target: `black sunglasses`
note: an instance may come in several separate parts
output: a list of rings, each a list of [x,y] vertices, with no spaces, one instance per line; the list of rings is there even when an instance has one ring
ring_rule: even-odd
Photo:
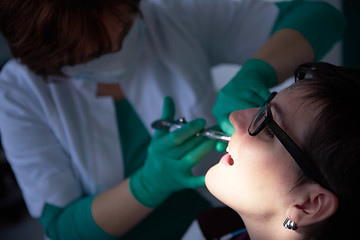
[[[322,186],[328,189],[328,184],[324,177],[313,161],[308,158],[305,154],[298,146],[273,119],[271,109],[269,104],[272,99],[276,96],[277,92],[273,92],[260,109],[258,113],[257,113],[249,126],[248,131],[249,135],[254,136],[258,134],[267,126],[278,139],[294,159],[299,166],[307,177],[313,180],[318,183]]]

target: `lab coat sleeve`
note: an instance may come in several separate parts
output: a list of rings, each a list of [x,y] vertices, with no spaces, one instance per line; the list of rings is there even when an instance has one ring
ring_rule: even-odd
[[[275,4],[267,1],[253,0],[196,0],[192,1],[186,1],[186,8],[181,11],[186,14],[189,27],[193,33],[201,42],[212,66],[222,63],[227,63],[242,64],[252,56],[268,39],[279,11]]]
[[[49,125],[48,119],[51,117],[51,112],[45,113],[44,109],[44,105],[51,104],[50,98],[44,101],[35,96],[34,92],[39,91],[35,88],[47,87],[45,83],[37,86],[27,79],[30,77],[37,78],[36,81],[44,81],[39,77],[31,74],[24,68],[17,68],[18,65],[14,64],[3,69],[0,76],[0,128],[1,138],[6,156],[15,174],[23,194],[25,201],[30,212],[33,217],[39,217],[45,203],[50,203],[56,206],[63,206],[72,200],[81,196],[81,184],[72,168],[71,162],[68,155],[55,136]],[[46,107],[51,110],[51,105]]]
[[[79,240],[83,239],[90,240],[94,239],[95,240],[99,239],[108,240],[119,239],[118,237],[112,236],[103,231],[95,222],[92,216],[91,211],[91,207],[94,197],[95,196],[89,196],[82,198],[78,199],[69,204],[65,208],[61,208],[48,204],[45,205],[44,210],[40,219],[39,220],[44,228],[47,236],[54,240],[62,240],[60,239],[69,240],[67,239],[75,240]]]

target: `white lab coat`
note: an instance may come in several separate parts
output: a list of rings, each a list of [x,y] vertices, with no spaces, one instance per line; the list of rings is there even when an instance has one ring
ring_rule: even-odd
[[[115,185],[124,179],[121,145],[118,135],[114,105],[112,97],[96,97],[96,81],[74,73],[71,79],[63,79],[58,83],[48,83],[14,59],[6,64],[0,75],[0,134],[6,155],[15,173],[30,213],[35,217],[39,217],[45,202],[59,206],[64,206],[73,200],[84,195],[96,194]],[[133,34],[142,46],[136,48],[135,59],[125,74],[119,74],[119,81],[127,98],[148,130],[152,135],[151,122],[161,117],[163,97],[172,96],[176,105],[176,115],[185,117],[189,120],[197,118],[205,118],[210,126],[216,123],[211,112],[216,96],[210,73],[211,67],[220,63],[234,63],[241,64],[253,55],[258,48],[267,40],[279,10],[273,3],[254,0],[143,0],[141,4],[143,19],[137,19],[138,23],[143,21],[144,25],[136,23],[130,32],[136,31],[140,34]],[[98,77],[97,81],[107,81],[106,77]],[[131,61],[131,56],[126,56],[126,61]],[[105,56],[103,64],[107,65]],[[145,26],[142,30],[139,26]]]

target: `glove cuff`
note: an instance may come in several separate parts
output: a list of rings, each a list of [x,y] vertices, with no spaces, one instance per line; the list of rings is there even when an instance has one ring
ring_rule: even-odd
[[[320,60],[343,35],[346,21],[341,12],[337,8],[326,2],[304,1],[288,1],[286,2],[277,2],[276,4],[279,8],[280,12],[272,32],[287,28],[294,29],[300,33],[308,40],[314,51],[316,61]],[[306,13],[306,17],[304,17],[304,13]]]
[[[257,73],[263,81],[263,83],[267,89],[275,86],[278,82],[278,79],[277,74],[275,70],[270,64],[263,60],[258,58],[252,58],[250,59],[244,63],[239,73],[237,74],[242,74],[247,73],[252,74]],[[253,79],[257,79],[259,78],[255,78]]]

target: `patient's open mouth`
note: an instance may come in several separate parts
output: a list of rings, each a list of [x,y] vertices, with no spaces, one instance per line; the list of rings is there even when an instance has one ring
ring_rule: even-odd
[[[234,162],[232,158],[228,152],[227,154],[226,154],[220,159],[220,163],[224,164],[225,165],[232,166]]]

